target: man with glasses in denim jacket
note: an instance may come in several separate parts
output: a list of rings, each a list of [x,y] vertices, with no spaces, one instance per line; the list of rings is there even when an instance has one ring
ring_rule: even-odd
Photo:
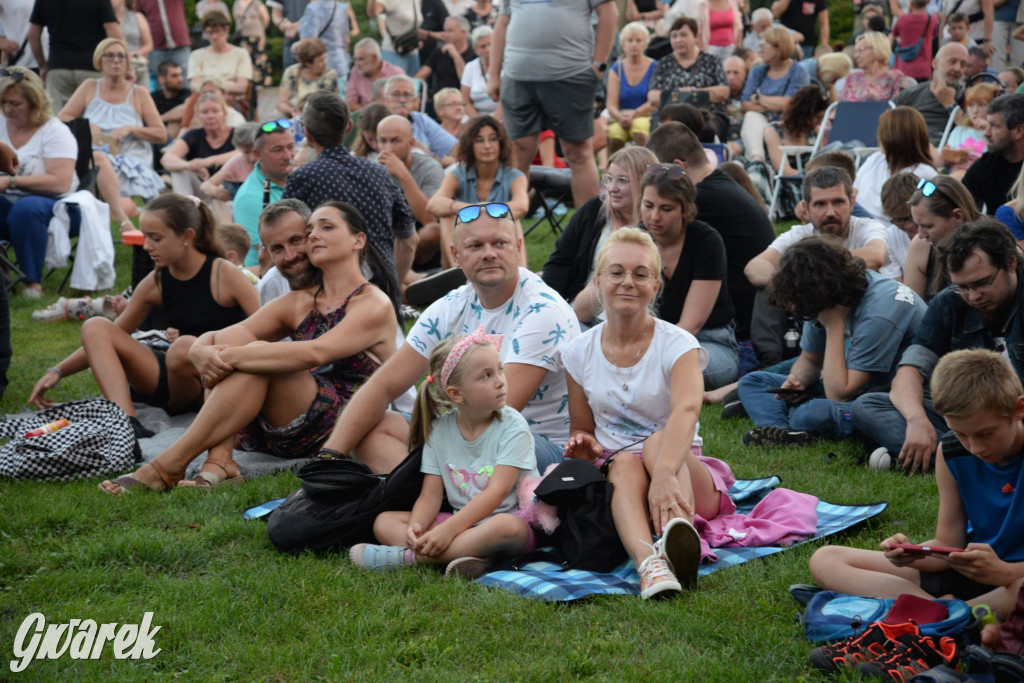
[[[870,393],[862,396],[853,404],[852,417],[855,430],[870,442],[880,444],[871,457],[872,466],[929,472],[938,440],[948,428],[932,405],[927,386],[932,371],[942,355],[958,349],[981,348],[999,351],[1007,355],[1018,375],[1024,378],[1024,319],[1020,312],[1024,299],[1024,283],[1019,249],[1010,231],[999,222],[985,218],[959,228],[941,247],[941,255],[949,269],[952,286],[932,298],[912,344],[903,355],[889,393]]]
[[[560,353],[565,344],[579,335],[580,329],[571,307],[537,275],[518,265],[522,240],[516,236],[515,223],[506,204],[469,205],[458,211],[451,249],[454,263],[464,271],[468,283],[427,307],[408,334],[405,343],[353,396],[324,446],[329,455],[355,457],[377,471],[389,471],[407,455],[409,425],[405,416],[387,411],[387,405],[416,384],[429,368],[429,357],[438,343],[452,335],[468,334],[482,325],[489,333],[505,335],[500,354],[508,384],[507,404],[523,413],[531,427],[539,471],[544,472],[548,465],[561,460],[565,442],[570,434],[566,376]]]

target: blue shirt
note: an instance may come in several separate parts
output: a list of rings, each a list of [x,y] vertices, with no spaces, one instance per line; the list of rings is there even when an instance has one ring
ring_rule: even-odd
[[[481,202],[477,190],[477,172],[475,166],[468,169],[460,163],[449,167],[446,172],[454,175],[458,180],[458,187],[454,199],[461,202],[476,204]],[[505,203],[511,201],[512,194],[511,187],[513,181],[524,174],[517,169],[501,164],[498,171],[486,201]]]
[[[433,156],[440,159],[451,154],[457,142],[456,138],[443,129],[438,123],[428,116],[419,112],[412,112],[411,119],[412,134],[415,139],[427,146]]]
[[[741,95],[741,102],[748,102],[756,91],[762,96],[779,96],[792,97],[800,88],[809,84],[810,80],[808,74],[798,62],[794,62],[785,76],[779,79],[773,79],[768,76],[768,64],[760,64],[753,67],[748,76]],[[778,112],[770,112],[765,115],[771,120],[778,120],[782,115]]]
[[[258,264],[258,250],[259,244],[258,223],[259,215],[266,206],[281,199],[285,188],[269,180],[269,198],[266,193],[268,180],[262,172],[257,161],[253,170],[239,188],[235,195],[233,205],[233,215],[234,221],[245,228],[251,238],[251,247],[245,258],[245,266],[253,266]]]
[[[869,270],[866,274],[868,281],[868,287],[859,303],[850,311],[846,321],[846,365],[848,369],[871,373],[864,391],[887,389],[902,353],[911,343],[913,335],[927,308],[925,302],[908,286]],[[826,330],[810,321],[805,323],[801,344],[801,348],[811,353],[823,355],[825,351]]]
[[[967,451],[951,432],[942,438],[942,452],[946,463],[957,484],[969,527],[973,533],[972,542],[989,544],[1000,559],[1009,562],[1024,562],[1024,462],[1024,457],[1019,453],[1006,465],[995,465],[987,463]]]

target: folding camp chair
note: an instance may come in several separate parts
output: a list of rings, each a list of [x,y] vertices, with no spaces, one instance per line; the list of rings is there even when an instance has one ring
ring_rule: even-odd
[[[956,105],[951,112],[939,144],[938,149],[941,152],[946,146],[951,133],[955,125],[956,118],[959,113],[963,111],[959,105]]]
[[[562,230],[562,221],[566,219],[563,212],[561,216],[557,210],[561,206],[568,208],[572,206],[571,169],[558,169],[545,166],[531,165],[529,176],[530,188],[534,190],[539,201],[534,202],[544,214],[538,218],[524,231],[524,237],[528,235],[545,220],[549,221],[554,233],[559,234]]]
[[[826,111],[824,121],[832,121],[827,143],[842,142],[847,143],[860,142],[859,146],[854,150],[857,167],[869,155],[879,149],[877,139],[878,120],[885,111],[896,106],[892,102],[886,101],[870,102],[833,102]],[[819,135],[812,149],[812,157],[820,150],[824,143],[823,136]]]
[[[706,150],[714,152],[718,160],[719,164],[727,162],[731,159],[732,153],[728,145],[723,143],[702,143],[702,147]]]

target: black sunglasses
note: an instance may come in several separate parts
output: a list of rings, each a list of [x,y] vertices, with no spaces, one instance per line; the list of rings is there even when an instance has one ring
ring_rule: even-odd
[[[279,119],[274,121],[270,121],[261,125],[256,137],[260,137],[261,135],[288,130],[293,127],[293,123],[287,119]]]
[[[471,205],[460,209],[457,213],[457,222],[468,223],[472,222],[478,219],[484,211],[493,218],[500,219],[511,215],[510,209],[505,203],[489,203],[484,205]]]
[[[22,81],[25,76],[24,72],[18,71],[12,71],[5,68],[0,68],[0,78],[10,78],[13,83],[18,83]]]
[[[648,166],[646,171],[646,175],[657,177],[664,174],[671,180],[678,180],[685,174],[685,170],[681,166],[674,164],[667,164],[655,163]]]

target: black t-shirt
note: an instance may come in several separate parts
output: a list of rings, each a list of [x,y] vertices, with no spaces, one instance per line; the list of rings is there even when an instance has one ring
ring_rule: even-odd
[[[713,309],[702,329],[713,329],[723,327],[733,320],[733,309],[727,285],[727,265],[725,248],[721,236],[705,222],[694,219],[687,228],[684,246],[671,279],[663,283],[663,292],[658,307],[658,317],[673,324],[678,324],[690,288],[694,280],[719,280],[723,283]]]
[[[109,0],[36,0],[29,22],[45,27],[49,30],[49,48],[48,69],[70,69],[95,70],[93,63],[93,53],[98,43],[107,37],[103,24],[118,22]]]
[[[430,96],[444,88],[451,88],[460,89],[461,80],[456,69],[454,60],[443,51],[443,45],[439,45],[424,65],[432,69]],[[468,63],[477,57],[471,45],[467,47],[461,55],[464,63]]]
[[[771,222],[757,201],[729,176],[717,168],[697,185],[697,217],[715,229],[722,238],[725,247],[728,271],[728,288],[735,311],[737,337],[742,340],[749,338],[749,328],[756,289],[745,276],[743,270],[747,263],[766,249],[775,238],[775,233]]]
[[[185,157],[186,161],[198,158],[205,158],[229,152],[235,149],[232,142],[233,132],[229,134],[224,144],[217,148],[213,148],[207,140],[205,130],[201,128],[188,130],[182,137],[188,146],[188,151]]]
[[[421,4],[422,22],[418,28],[433,32],[443,32],[444,22],[448,17],[449,13],[442,0],[422,0]],[[440,47],[441,42],[433,38],[425,38],[419,55],[421,64],[425,63],[433,54],[436,49]]]
[[[996,210],[1009,200],[1009,193],[1022,168],[1022,162],[1011,163],[1000,154],[986,151],[967,171],[962,182],[972,194],[979,210],[983,210],[989,215],[994,215]]]
[[[166,97],[163,92],[162,88],[159,87],[150,93],[156,105],[158,113],[162,115],[179,105],[184,104],[192,92],[187,87],[172,97]]]
[[[804,35],[804,45],[813,45],[816,33],[817,15],[821,12],[827,10],[827,0],[791,0],[789,5],[780,18],[780,22],[785,26]]]

